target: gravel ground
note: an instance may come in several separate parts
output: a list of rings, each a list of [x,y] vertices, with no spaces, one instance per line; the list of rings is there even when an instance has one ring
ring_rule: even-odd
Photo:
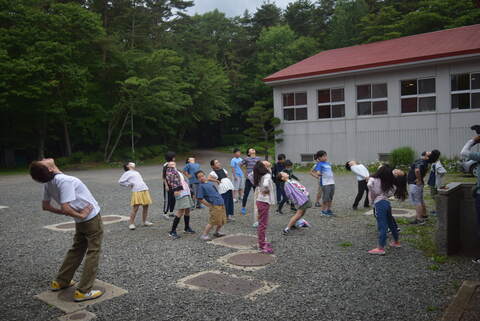
[[[464,258],[458,258],[440,266],[439,270],[433,271],[428,268],[433,263],[418,250],[405,243],[402,249],[389,250],[385,257],[370,256],[365,252],[377,244],[374,219],[349,210],[357,187],[353,175],[336,176],[335,218],[320,217],[318,208],[309,210],[306,217],[313,227],[282,236],[281,231],[291,215],[271,215],[267,236],[272,243],[278,259],[276,263],[256,272],[243,272],[222,267],[215,259],[236,250],[203,243],[195,236],[186,236],[172,242],[167,235],[171,223],[161,218],[161,166],[139,168],[150,188],[154,202],[150,214],[155,226],[131,231],[127,230],[127,222],[105,225],[104,250],[97,278],[128,290],[128,294],[87,308],[101,320],[377,320],[438,320],[454,294],[461,279],[479,279],[480,270]],[[0,284],[3,294],[0,310],[0,320],[51,320],[65,313],[32,297],[46,290],[50,279],[54,277],[71,242],[73,232],[57,232],[45,229],[44,225],[64,222],[66,218],[41,211],[41,186],[25,175],[0,176],[0,204],[11,208],[0,210],[0,251],[1,255]],[[174,284],[180,278],[206,270],[218,270],[280,284],[279,288],[252,301],[234,296],[205,291],[197,291],[177,288]],[[117,168],[66,173],[79,177],[85,182],[101,205],[103,214],[129,215],[129,191],[117,185],[117,181],[122,171]],[[236,206],[236,221],[227,225],[223,232],[255,234],[251,216],[241,217]],[[207,221],[207,209],[193,211],[191,226],[200,233]],[[209,158],[218,157],[225,165],[228,155],[214,152],[204,152],[199,156],[205,170]],[[313,194],[317,189],[313,178],[300,174],[302,181]],[[352,242],[350,247],[339,246],[344,242]],[[181,221],[179,232],[184,227]]]

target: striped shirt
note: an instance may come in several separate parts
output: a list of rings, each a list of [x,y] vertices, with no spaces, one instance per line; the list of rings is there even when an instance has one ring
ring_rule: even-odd
[[[258,161],[261,161],[261,158],[259,157],[247,157],[243,159],[242,164],[243,165],[245,165],[247,170],[247,175],[252,172],[255,165]]]

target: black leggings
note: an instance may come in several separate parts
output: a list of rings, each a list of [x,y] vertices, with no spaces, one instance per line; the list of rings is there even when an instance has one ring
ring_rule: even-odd
[[[176,201],[175,199],[174,192],[169,190],[167,191],[164,186],[164,214],[168,213],[168,212],[172,213],[174,212],[175,202]]]
[[[244,194],[243,197],[242,202],[242,206],[243,208],[246,207],[247,202],[249,193],[251,189],[255,190],[255,187],[247,177],[245,184]]]
[[[364,202],[364,207],[365,207],[369,206],[368,193],[367,181],[363,180],[362,181],[358,181],[358,191],[354,202],[353,207],[357,207],[363,196],[363,195],[365,191],[366,195]]]

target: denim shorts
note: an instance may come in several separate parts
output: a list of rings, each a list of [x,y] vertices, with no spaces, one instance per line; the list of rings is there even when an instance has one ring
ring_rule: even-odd
[[[422,205],[424,204],[424,200],[423,195],[424,185],[409,184],[409,195],[411,203],[416,206],[417,205]]]
[[[326,185],[322,186],[322,201],[325,202],[331,202],[333,199],[334,194],[335,190],[335,185],[333,184],[331,185]]]

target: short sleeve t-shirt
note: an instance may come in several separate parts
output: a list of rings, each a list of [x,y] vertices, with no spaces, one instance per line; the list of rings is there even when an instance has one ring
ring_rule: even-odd
[[[204,199],[209,203],[213,205],[218,206],[224,205],[224,203],[223,199],[213,184],[209,182],[205,182],[207,183],[200,183],[199,188],[198,188],[196,197],[199,199]]]
[[[243,177],[243,172],[240,166],[242,165],[243,159],[239,157],[235,157],[237,158],[232,158],[231,163],[232,164],[230,164],[233,169],[236,176]]]
[[[407,175],[407,180],[408,184],[416,184],[416,180],[415,169],[419,169],[420,170],[420,174],[422,178],[424,177],[428,169],[428,164],[427,160],[419,159],[418,158],[411,166],[409,171]]]
[[[189,180],[189,182],[190,184],[199,183],[199,182],[194,174],[200,170],[200,165],[197,163],[187,163],[183,170],[189,174],[190,175]]]
[[[87,217],[83,219],[73,218],[78,223],[88,221],[94,217],[100,212],[100,208],[97,202],[85,184],[78,178],[61,173],[56,175],[51,181],[44,184],[44,191],[43,200],[48,201],[52,199],[59,204],[68,203],[75,211],[80,211],[90,204],[94,207]]]
[[[321,186],[332,185],[336,184],[335,183],[334,178],[333,171],[329,162],[318,162],[315,167],[315,171],[316,171],[320,172],[322,176],[320,178],[319,182]]]
[[[261,160],[260,157],[247,157],[242,161],[242,165],[245,165],[247,169],[247,175],[252,172],[253,172],[253,169],[256,163]]]

